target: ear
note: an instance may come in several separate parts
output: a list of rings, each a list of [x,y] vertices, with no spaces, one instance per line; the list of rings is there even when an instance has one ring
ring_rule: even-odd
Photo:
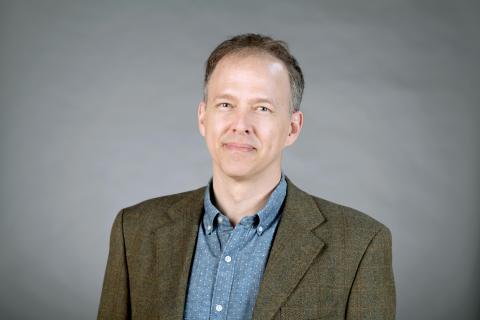
[[[295,111],[297,112],[293,112],[290,118],[290,127],[289,134],[287,137],[286,141],[285,146],[288,146],[294,143],[299,136],[302,128],[303,126],[303,113],[300,111]]]
[[[199,104],[197,112],[198,120],[198,124],[200,133],[204,138],[205,134],[205,125],[206,107],[206,103],[202,100]]]

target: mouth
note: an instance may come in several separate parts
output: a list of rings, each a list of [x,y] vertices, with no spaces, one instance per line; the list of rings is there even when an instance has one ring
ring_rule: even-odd
[[[226,143],[222,145],[226,148],[226,149],[231,151],[246,152],[250,152],[256,150],[253,146],[248,144],[234,143]]]

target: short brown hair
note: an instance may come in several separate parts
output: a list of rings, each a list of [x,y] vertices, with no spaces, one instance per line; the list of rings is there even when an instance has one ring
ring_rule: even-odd
[[[297,112],[300,108],[304,87],[304,80],[302,71],[297,61],[294,56],[290,54],[287,43],[283,41],[271,39],[271,37],[259,34],[248,33],[235,36],[219,44],[210,55],[205,65],[204,88],[204,99],[207,100],[207,84],[216,66],[221,59],[228,55],[245,51],[259,52],[269,54],[283,62],[288,71],[291,91],[291,109]]]

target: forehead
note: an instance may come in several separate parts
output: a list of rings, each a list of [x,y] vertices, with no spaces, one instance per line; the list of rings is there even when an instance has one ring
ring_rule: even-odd
[[[212,73],[212,78],[217,73],[224,73],[230,71],[238,72],[243,70],[244,71],[255,70],[261,72],[268,72],[272,75],[282,74],[288,76],[288,72],[283,62],[269,53],[249,50],[245,50],[235,53],[229,54],[220,59]]]
[[[225,56],[218,63],[213,72],[207,85],[209,94],[217,95],[226,93],[223,91],[228,91],[229,94],[250,95],[260,94],[269,96],[278,100],[289,99],[290,90],[289,77],[288,72],[283,62],[267,53],[238,53]]]

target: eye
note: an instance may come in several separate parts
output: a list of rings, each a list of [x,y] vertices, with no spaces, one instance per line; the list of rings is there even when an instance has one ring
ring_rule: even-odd
[[[231,106],[231,104],[223,102],[224,103],[220,103],[218,106],[221,108],[230,108]]]
[[[271,111],[268,107],[264,106],[258,106],[257,109],[258,110],[262,112],[267,112]]]

